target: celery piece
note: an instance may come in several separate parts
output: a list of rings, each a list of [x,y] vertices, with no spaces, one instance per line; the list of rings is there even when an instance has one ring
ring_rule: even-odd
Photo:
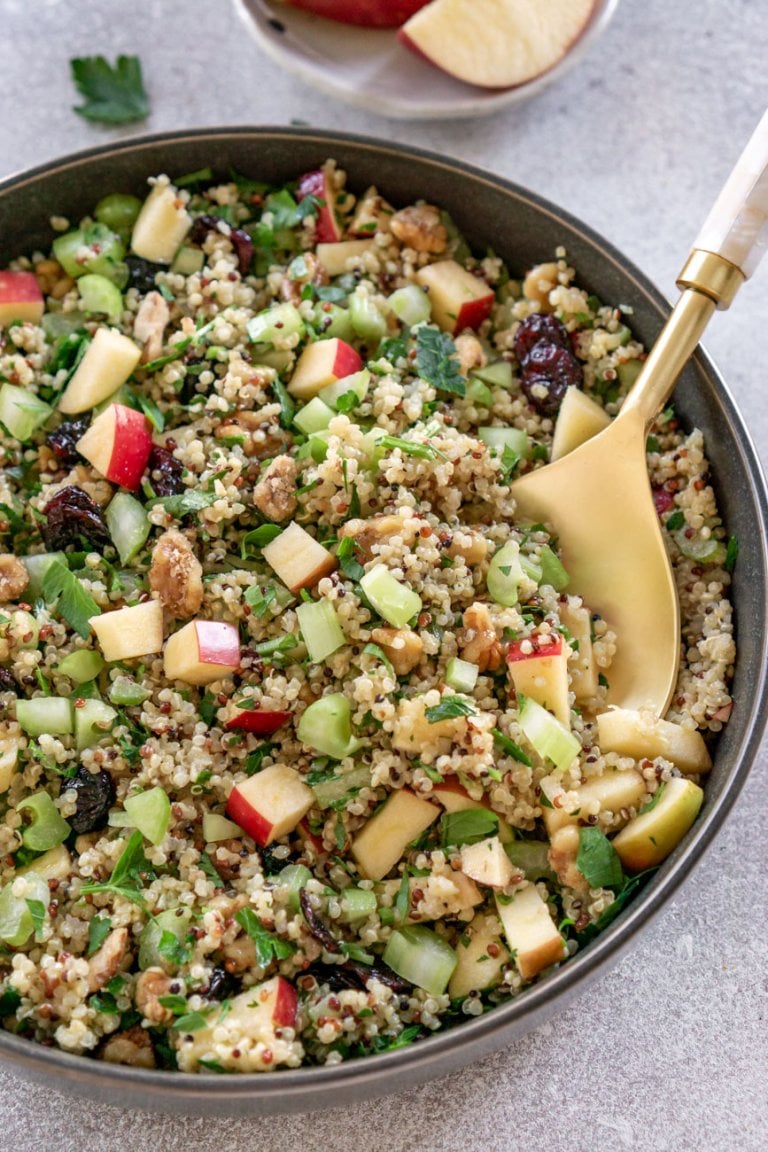
[[[133,195],[118,193],[111,193],[100,200],[94,210],[94,216],[97,221],[119,235],[122,239],[127,241],[129,237],[142,206],[142,201]]]
[[[317,782],[312,787],[318,806],[322,809],[328,808],[342,800],[351,792],[362,788],[371,786],[371,771],[370,767],[364,765]]]
[[[277,344],[285,341],[287,337],[297,336],[301,337],[304,333],[305,328],[303,319],[297,308],[292,304],[287,302],[275,305],[258,314],[248,321],[247,328],[248,336],[251,342],[256,343]]]
[[[29,580],[25,593],[30,604],[43,597],[43,581],[47,570],[57,560],[66,566],[67,562],[66,555],[62,552],[50,552],[30,555],[22,558],[28,574]]]
[[[192,916],[191,908],[183,906],[177,908],[166,910],[149,919],[142,932],[139,941],[138,963],[141,970],[157,967],[162,968],[168,976],[176,973],[183,959],[184,946]]]
[[[477,438],[488,447],[495,450],[500,457],[505,448],[510,448],[518,457],[525,458],[529,455],[529,441],[528,434],[524,431],[516,428],[491,426],[478,428]]]
[[[298,739],[320,753],[339,760],[351,755],[362,746],[362,742],[351,735],[351,710],[350,703],[342,693],[333,693],[322,697],[308,706],[300,718],[297,728]]]
[[[420,285],[410,284],[394,291],[387,299],[387,305],[402,322],[409,327],[429,321],[431,317],[431,307],[428,295]]]
[[[321,400],[332,409],[339,410],[341,398],[352,392],[357,398],[357,403],[363,402],[369,389],[370,377],[370,371],[365,368],[360,371],[339,379],[321,389],[318,395]]]
[[[520,563],[524,574],[531,580],[537,584],[541,583],[543,574],[542,565],[532,557],[521,552],[519,556]]]
[[[626,391],[633,386],[637,379],[643,366],[643,362],[637,359],[632,359],[617,365],[616,370],[620,386],[622,391]]]
[[[242,835],[242,829],[236,824],[221,814],[209,812],[205,812],[202,821],[203,840],[207,843],[214,843]]]
[[[105,511],[105,522],[122,564],[127,564],[138,555],[146,542],[151,529],[150,521],[144,506],[128,492],[119,491],[113,497]]]
[[[569,768],[582,749],[578,739],[570,732],[547,710],[529,697],[518,698],[519,706],[518,720],[522,731],[535,750],[542,758],[551,760],[557,770],[563,771]]]
[[[108,691],[109,698],[113,704],[120,706],[133,706],[141,704],[152,694],[127,676],[118,676],[112,682]]]
[[[378,614],[395,628],[404,627],[412,618],[420,613],[422,608],[422,601],[419,595],[406,585],[399,582],[388,570],[384,564],[379,564],[367,571],[360,581],[360,585],[367,599]]]
[[[333,411],[319,396],[315,396],[295,414],[293,422],[305,435],[310,436],[315,433],[326,430],[333,416]]]
[[[320,339],[340,338],[348,343],[352,342],[355,334],[353,330],[349,310],[332,303],[321,302],[317,304],[314,310],[314,323]]]
[[[689,537],[686,533],[686,529],[681,529],[673,533],[676,544],[683,555],[696,562],[711,565],[721,565],[725,562],[727,551],[725,543],[712,536],[706,538],[700,535],[695,534]]]
[[[477,378],[470,378],[466,388],[465,398],[475,404],[484,407],[489,407],[493,404],[493,399],[491,391],[487,384]]]
[[[301,603],[296,610],[301,631],[311,662],[320,663],[345,644],[345,636],[339,624],[333,604],[326,600]]]
[[[72,831],[70,825],[61,815],[49,793],[45,791],[40,791],[19,801],[16,805],[16,812],[29,811],[32,817],[31,823],[21,829],[22,841],[25,847],[33,851],[44,852],[62,843]]]
[[[512,366],[508,361],[498,360],[483,367],[474,369],[470,376],[480,380],[493,387],[500,387],[511,390],[513,375]]]
[[[72,231],[56,238],[52,246],[54,256],[62,266],[67,274],[76,279],[88,273],[96,273],[104,276],[122,289],[128,282],[128,269],[124,262],[125,247],[121,237],[102,223],[97,222],[89,227]]]
[[[289,864],[280,871],[275,881],[275,885],[284,895],[288,909],[294,913],[298,913],[300,909],[300,892],[312,878],[312,874],[306,866],[302,865]]]
[[[28,700],[20,699],[16,701],[16,717],[21,728],[29,735],[34,737],[46,734],[57,736],[73,734],[74,728],[73,708],[70,700],[62,697],[36,697]]]
[[[115,324],[119,322],[123,311],[123,298],[121,292],[115,284],[104,276],[96,273],[88,273],[79,279],[77,285],[82,308],[87,313],[93,313],[104,314],[111,323]]]
[[[23,443],[30,439],[36,430],[46,423],[54,410],[28,388],[5,382],[0,389],[0,421],[5,427],[10,436]]]
[[[447,941],[431,929],[421,925],[400,928],[392,933],[383,954],[384,962],[404,979],[434,995],[443,995],[458,961],[455,951]]]
[[[359,291],[355,291],[349,298],[349,314],[354,333],[361,339],[372,345],[376,345],[385,337],[387,328],[386,321],[371,298]]]
[[[12,882],[6,885],[0,892],[0,940],[13,947],[22,947],[33,933],[35,928],[34,920],[27,901],[37,901],[47,909],[50,902],[50,892],[47,882],[41,877],[30,875],[25,877],[25,896],[14,895]]]
[[[147,840],[158,846],[165,837],[170,823],[171,809],[169,797],[162,787],[157,786],[147,791],[130,796],[124,801],[124,810],[130,821],[130,826],[138,829]]]
[[[512,840],[505,844],[505,850],[512,864],[521,870],[528,880],[535,882],[542,879],[551,879],[555,876],[551,868],[548,855],[550,846],[548,842],[525,840]]]
[[[549,545],[545,545],[540,549],[539,558],[541,569],[540,583],[551,586],[556,592],[563,592],[570,582],[569,575],[556,554]]]
[[[200,273],[205,265],[205,255],[202,249],[182,245],[177,252],[170,267],[170,272],[185,276]]]
[[[84,700],[80,706],[74,708],[74,724],[77,750],[81,751],[94,746],[106,736],[117,718],[117,711],[109,705],[98,699],[94,698]]]
[[[524,573],[520,558],[519,546],[516,541],[510,540],[495,553],[491,560],[486,579],[488,593],[497,604],[511,608],[517,604],[519,585],[524,577]]]
[[[341,918],[344,922],[349,923],[368,918],[376,911],[377,903],[374,891],[355,887],[349,887],[340,894]]]
[[[64,657],[56,669],[56,673],[67,677],[77,684],[86,683],[94,679],[104,667],[105,663],[100,653],[92,649],[79,649]]]
[[[476,685],[479,674],[479,666],[456,657],[452,657],[447,664],[445,678],[446,684],[459,692],[466,693],[472,692]]]

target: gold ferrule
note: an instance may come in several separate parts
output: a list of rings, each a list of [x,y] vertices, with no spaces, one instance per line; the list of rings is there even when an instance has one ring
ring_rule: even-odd
[[[702,293],[714,301],[719,309],[727,309],[746,278],[738,267],[718,254],[703,250],[693,249],[677,280],[678,287],[682,290],[687,288]]]

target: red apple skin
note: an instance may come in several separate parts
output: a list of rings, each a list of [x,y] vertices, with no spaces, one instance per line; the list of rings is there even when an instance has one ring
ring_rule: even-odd
[[[315,197],[322,202],[318,210],[315,238],[317,243],[336,242],[341,239],[342,231],[337,220],[333,204],[334,196],[333,190],[328,187],[325,174],[322,170],[315,170],[305,174],[299,178],[296,195],[299,201],[309,194]]]
[[[208,664],[220,665],[233,668],[238,666],[240,662],[240,645],[238,629],[233,625],[228,623],[217,621],[197,620],[196,625],[196,633],[198,645],[198,653],[200,662]]]
[[[228,731],[237,730],[249,732],[261,736],[270,736],[291,719],[291,713],[284,711],[243,710],[226,722],[225,727]]]
[[[465,303],[461,306],[454,331],[454,336],[467,328],[477,330],[490,314],[495,300],[494,295],[491,291],[488,295]]]
[[[138,489],[152,449],[152,439],[147,420],[143,413],[124,405],[115,404],[113,408],[114,412],[114,437],[112,453],[108,469],[105,475],[108,480],[130,490]]]
[[[553,643],[547,644],[541,644],[538,637],[532,637],[525,641],[513,641],[509,643],[507,651],[507,662],[511,663],[544,656],[558,656],[562,653],[563,638],[561,634],[557,633]],[[522,650],[522,643],[530,643],[533,649],[529,652]]]
[[[273,826],[258,812],[254,809],[250,803],[241,793],[236,785],[230,794],[226,808],[226,814],[248,834],[249,834],[260,847],[266,847]]]
[[[363,368],[363,361],[355,349],[340,338],[335,338],[336,344],[336,350],[332,370],[335,377],[340,379],[358,372]]]
[[[41,312],[44,305],[44,298],[35,275],[31,272],[7,270],[0,272],[0,304],[40,304]]]
[[[278,982],[272,1017],[272,1022],[278,1027],[295,1027],[297,1018],[298,1000],[297,992],[293,985],[282,976],[277,976]]]
[[[290,5],[339,22],[367,27],[388,28],[399,27],[430,0],[285,0]]]

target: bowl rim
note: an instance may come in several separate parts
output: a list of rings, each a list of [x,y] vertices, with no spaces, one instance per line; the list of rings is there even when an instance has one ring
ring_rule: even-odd
[[[6,1056],[11,1070],[65,1089],[115,1103],[128,1102],[143,1109],[212,1114],[280,1113],[335,1107],[344,1102],[404,1090],[495,1051],[546,1019],[567,997],[574,997],[626,951],[633,939],[677,893],[725,821],[747,779],[768,722],[768,632],[760,636],[760,666],[756,669],[751,700],[744,705],[746,726],[719,796],[706,806],[683,845],[663,865],[609,927],[562,966],[519,996],[490,1011],[404,1048],[326,1066],[311,1066],[265,1073],[222,1076],[129,1068],[46,1047],[0,1030],[0,1057]],[[598,255],[625,275],[662,322],[670,305],[646,275],[590,226],[535,192],[480,167],[421,148],[390,143],[371,136],[298,127],[260,125],[187,129],[133,136],[116,142],[93,146],[29,168],[0,180],[0,199],[41,179],[50,180],[99,160],[135,152],[138,166],[141,154],[157,146],[207,142],[210,147],[225,140],[298,140],[329,150],[348,146],[405,160],[410,157],[512,197],[573,230]],[[749,494],[761,527],[758,556],[762,577],[768,572],[768,491],[754,444],[728,388],[708,354],[699,347],[692,361],[713,386],[738,437],[738,448],[749,483]],[[335,1098],[338,1089],[346,1099]]]

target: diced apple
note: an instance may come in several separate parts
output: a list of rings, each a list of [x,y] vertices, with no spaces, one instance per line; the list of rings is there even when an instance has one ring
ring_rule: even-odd
[[[356,205],[353,217],[348,228],[349,235],[357,237],[370,237],[383,226],[394,213],[394,208],[380,195],[375,187],[371,185],[359,199]]]
[[[481,884],[495,888],[504,888],[512,881],[515,871],[498,836],[494,836],[472,844],[462,844],[460,851],[462,873]]]
[[[408,20],[397,35],[403,44],[448,74],[466,83],[486,88],[505,89],[527,82],[547,71],[563,58],[583,32],[590,20],[596,0],[549,0],[545,5],[539,0],[471,0],[435,0]]]
[[[431,798],[437,799],[447,812],[465,811],[473,808],[482,807],[493,811],[491,804],[485,796],[480,800],[473,799],[455,776],[447,776],[443,782],[434,786],[430,794]],[[507,843],[515,837],[507,821],[497,813],[498,821],[498,836],[503,844]]]
[[[580,828],[575,824],[569,824],[558,828],[551,836],[550,847],[548,854],[548,860],[560,883],[567,887],[580,891],[585,890],[588,886],[576,863],[580,846]]]
[[[495,299],[493,290],[483,281],[469,272],[460,264],[452,260],[443,260],[423,267],[416,273],[415,280],[428,291],[433,320],[445,331],[455,335],[467,328],[475,330],[489,317]]]
[[[534,884],[528,883],[525,887],[517,889],[511,896],[496,894],[497,909],[507,942],[514,956],[519,973],[524,981],[529,981],[542,970],[564,959],[566,954],[564,942],[553,921],[547,904]]]
[[[352,845],[352,852],[364,877],[375,880],[382,879],[400,860],[409,844],[424,832],[440,815],[440,808],[403,789],[392,793],[382,806],[356,836]]]
[[[53,880],[66,880],[72,872],[72,861],[70,853],[63,842],[45,852],[34,859],[28,864],[16,869],[16,875],[33,874],[39,876],[46,881]]]
[[[0,794],[7,792],[16,773],[19,754],[23,746],[23,738],[20,733],[16,734],[9,733],[7,725],[3,725],[0,731]]]
[[[559,613],[561,622],[569,631],[575,642],[568,659],[568,671],[576,703],[582,703],[595,697],[598,687],[598,671],[591,636],[591,618],[588,609],[569,599],[560,606]]]
[[[526,640],[510,642],[507,651],[508,672],[518,695],[529,697],[554,714],[566,728],[570,728],[570,714],[568,672],[568,658],[570,650],[560,633],[551,633],[543,637],[532,637]],[[545,644],[544,639],[553,641]]]
[[[64,414],[77,414],[93,408],[118,390],[127,380],[139,362],[141,355],[141,348],[114,328],[99,327],[59,401],[58,407]]]
[[[262,736],[272,735],[290,720],[292,713],[285,711],[272,711],[257,709],[239,709],[225,723],[226,730],[236,730],[245,731]]]
[[[320,263],[330,277],[340,276],[350,270],[350,262],[357,262],[366,253],[372,250],[374,243],[371,239],[355,239],[328,243],[321,243],[316,246],[316,254]]]
[[[614,752],[637,759],[663,757],[671,761],[682,772],[688,774],[706,773],[712,768],[712,762],[705,741],[699,731],[684,728],[671,722],[638,711],[615,708],[598,715],[597,720],[599,745],[602,752]]]
[[[95,418],[85,433],[76,443],[77,450],[103,476],[111,482],[133,491],[139,487],[153,446],[149,422],[144,414],[123,404],[112,404]]]
[[[232,674],[240,665],[240,643],[238,630],[235,625],[224,622],[198,619],[191,621],[169,637],[164,649],[164,668],[166,679],[179,680],[196,685],[205,685]]]
[[[374,28],[393,28],[401,25],[420,8],[427,4],[430,0],[284,0],[290,5],[338,22]]]
[[[0,272],[0,329],[16,321],[40,324],[44,311],[44,298],[36,277],[32,272],[7,270]]]
[[[297,361],[287,390],[299,399],[307,401],[314,397],[324,388],[345,377],[355,374],[362,369],[363,363],[359,354],[353,347],[338,337],[308,343]]]
[[[628,871],[637,872],[657,866],[670,854],[692,826],[702,806],[704,795],[702,788],[690,780],[674,776],[663,785],[663,793],[650,810],[635,817],[613,838],[612,843],[624,866]]]
[[[296,595],[301,589],[314,586],[322,577],[330,574],[337,566],[336,558],[297,523],[292,521],[283,532],[262,549],[262,556],[283,583]]]
[[[511,957],[501,938],[501,924],[495,915],[481,912],[477,914],[464,931],[456,949],[458,964],[449,982],[448,991],[451,999],[460,999],[472,992],[494,987],[500,982],[504,967]]]
[[[446,742],[456,742],[466,730],[467,724],[466,717],[449,718],[430,723],[426,716],[426,707],[422,697],[402,698],[398,703],[392,738],[392,744],[395,749],[414,755],[423,755],[427,749],[438,751],[447,748]]]
[[[299,178],[296,195],[300,202],[307,194],[315,197],[320,203],[318,210],[315,237],[317,243],[332,243],[341,240],[342,230],[335,210],[336,194],[325,169],[321,169],[308,172]]]
[[[161,652],[163,644],[163,616],[161,602],[152,600],[115,610],[90,618],[90,623],[95,633],[105,659],[109,661],[119,661]]]
[[[636,808],[647,791],[646,783],[641,773],[631,768],[624,770],[609,770],[579,786],[575,791],[577,798],[574,806],[568,809],[559,807],[543,808],[543,820],[548,833],[551,838],[557,829],[567,824],[578,823],[584,814],[593,810],[594,802],[599,803],[599,811],[609,811],[617,815],[626,809]]]
[[[233,788],[227,803],[227,815],[255,840],[261,848],[287,835],[295,829],[314,803],[315,799],[313,791],[304,781],[296,769],[283,764],[276,764],[266,768]]]
[[[192,219],[179,199],[177,190],[166,181],[157,181],[145,201],[134,224],[131,239],[131,247],[136,255],[153,263],[170,264],[192,225]]]
[[[294,985],[279,975],[228,999],[226,1009],[217,1005],[207,1017],[205,1026],[185,1035],[185,1042],[179,1047],[179,1067],[184,1071],[193,1071],[200,1067],[200,1061],[210,1058],[231,1071],[246,1072],[268,1071],[295,1058],[295,1046],[280,1035],[281,1029],[295,1029],[297,1024],[298,996]]]
[[[580,389],[574,386],[568,386],[560,407],[555,425],[551,450],[551,461],[561,458],[604,429],[611,423],[611,418],[599,404]]]

